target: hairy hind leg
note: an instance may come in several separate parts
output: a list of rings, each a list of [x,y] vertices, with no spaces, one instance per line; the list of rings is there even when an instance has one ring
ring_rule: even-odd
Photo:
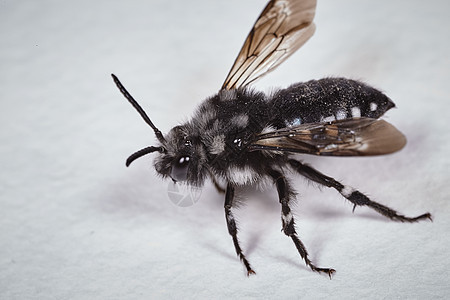
[[[407,217],[386,206],[371,200],[365,195],[349,186],[344,185],[332,178],[325,175],[308,165],[290,158],[289,163],[293,169],[302,175],[311,180],[322,185],[336,189],[344,197],[354,204],[353,211],[355,210],[356,206],[367,206],[373,209],[379,213],[393,220],[403,222],[415,222],[424,219],[428,219],[432,220],[431,213],[425,213],[416,217]]]

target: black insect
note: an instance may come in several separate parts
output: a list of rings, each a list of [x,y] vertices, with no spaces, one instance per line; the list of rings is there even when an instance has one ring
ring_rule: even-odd
[[[424,219],[431,219],[429,212],[413,218],[401,215],[394,210],[371,200],[362,193],[327,176],[293,157],[295,153],[330,156],[362,156],[388,154],[399,150],[406,144],[406,138],[394,126],[379,118],[395,104],[383,93],[361,82],[342,78],[328,78],[295,84],[267,95],[249,88],[249,84],[274,69],[307,41],[314,34],[315,26],[312,22],[315,12],[316,0],[272,0],[267,5],[255,23],[225,81],[218,93],[204,101],[198,108],[191,120],[175,127],[165,136],[157,129],[143,110],[122,85],[116,76],[112,75],[119,89],[155,132],[159,145],[145,148],[131,155],[126,162],[127,167],[137,158],[153,152],[158,152],[154,165],[161,177],[195,186],[202,186],[207,178],[211,179],[219,191],[225,192],[225,213],[228,229],[238,256],[245,266],[248,275],[255,273],[239,244],[236,224],[232,210],[235,203],[234,196],[236,187],[250,185],[269,180],[277,186],[281,208],[282,231],[292,239],[300,255],[313,271],[326,273],[331,277],[335,269],[318,267],[311,262],[306,249],[296,233],[294,218],[290,206],[295,197],[295,193],[286,175],[287,170],[295,171],[312,181],[324,186],[334,188],[355,206],[367,206],[393,220],[404,222],[413,222]],[[219,181],[226,182],[226,191],[220,187]]]

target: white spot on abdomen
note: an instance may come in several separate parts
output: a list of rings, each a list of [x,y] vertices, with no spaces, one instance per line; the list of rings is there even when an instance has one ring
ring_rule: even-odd
[[[378,106],[375,102],[371,102],[370,105],[370,110],[372,111],[376,111]]]
[[[336,119],[339,120],[346,119],[347,117],[347,115],[346,111],[342,110],[338,110],[336,113]]]
[[[353,118],[357,118],[361,117],[361,112],[359,107],[352,107],[351,110],[352,116]]]

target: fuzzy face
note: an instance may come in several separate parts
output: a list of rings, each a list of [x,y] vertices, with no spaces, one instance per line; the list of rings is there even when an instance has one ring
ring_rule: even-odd
[[[181,125],[173,128],[165,137],[166,143],[162,147],[166,150],[155,157],[154,165],[157,172],[164,178],[168,177],[177,182],[185,182],[190,185],[197,186],[202,186],[207,174],[205,149],[198,136],[192,133],[187,125]]]

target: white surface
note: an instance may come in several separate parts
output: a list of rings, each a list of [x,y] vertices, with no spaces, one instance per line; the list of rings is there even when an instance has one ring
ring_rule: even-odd
[[[123,162],[130,153],[155,141],[152,132],[115,88],[109,74],[115,72],[164,132],[188,117],[200,101],[218,90],[253,22],[265,4],[265,0],[233,1],[19,1],[5,0],[0,2],[0,123],[0,197],[0,299],[123,299],[256,297],[261,298],[442,298],[449,294],[449,228],[450,132],[449,128],[450,64],[449,1],[346,1],[324,0],[318,3],[315,36],[280,68],[257,83],[256,87],[263,90],[330,75],[361,79],[384,90],[399,107],[389,112],[387,118],[407,135],[409,144],[403,151],[390,156],[371,158],[304,158],[320,170],[367,193],[374,199],[411,216],[431,211],[435,221],[406,224],[391,222],[364,208],[351,212],[352,206],[334,191],[315,187],[299,177],[295,181],[299,196],[296,213],[299,232],[313,259],[320,266],[336,268],[337,272],[332,280],[309,271],[300,259],[291,241],[282,234],[275,190],[253,198],[238,213],[242,246],[258,275],[246,278],[227,232],[223,211],[223,199],[208,183],[198,204],[186,209],[174,206],[167,198],[167,184],[154,175],[151,156],[141,159],[127,170]]]

